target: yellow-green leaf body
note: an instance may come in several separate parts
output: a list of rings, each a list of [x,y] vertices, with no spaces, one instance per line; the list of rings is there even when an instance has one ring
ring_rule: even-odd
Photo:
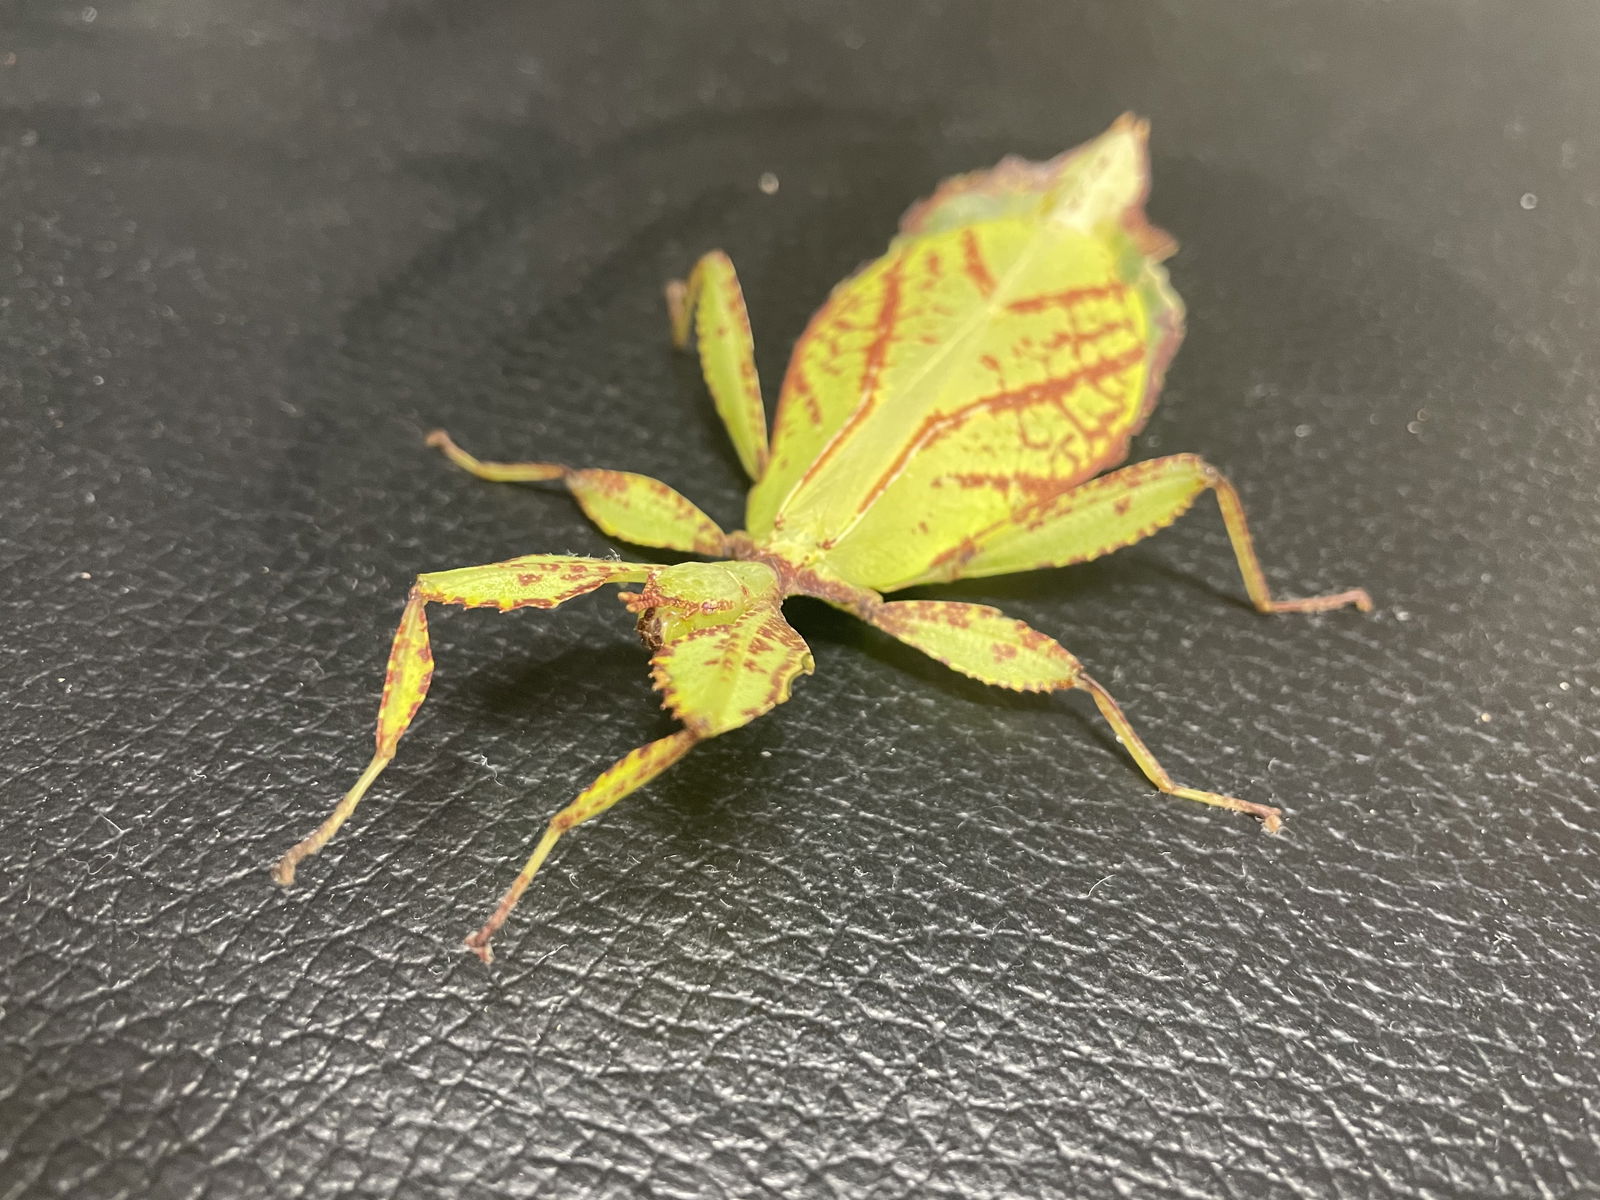
[[[1149,412],[1182,330],[1182,310],[1157,260],[1173,248],[1141,215],[1146,179],[1143,124],[1126,119],[1086,147],[1045,165],[1009,161],[989,172],[957,178],[911,210],[886,254],[837,287],[802,335],[784,380],[769,466],[749,496],[749,536],[794,558],[821,562],[854,584],[884,592],[916,582],[1042,498],[1059,495],[1121,460]]]
[[[323,824],[281,858],[273,874],[283,884],[335,834],[395,752],[434,674],[425,605],[548,609],[609,584],[643,585],[621,594],[652,654],[652,680],[683,729],[629,752],[555,817],[492,916],[466,943],[488,961],[489,943],[561,835],[655,778],[699,741],[740,727],[788,699],[795,678],[814,669],[810,650],[782,616],[785,597],[807,594],[835,605],[970,677],[1014,690],[1085,690],[1140,769],[1160,791],[1256,816],[1276,830],[1278,809],[1176,784],[1141,740],[1114,699],[1054,640],[988,606],[940,600],[884,601],[882,593],[914,585],[1085,561],[1137,541],[1174,520],[1205,490],[1215,494],[1251,603],[1261,612],[1317,612],[1372,603],[1361,588],[1288,601],[1272,597],[1234,488],[1202,459],[1182,453],[1113,471],[1148,416],[1183,333],[1183,311],[1159,263],[1176,248],[1142,213],[1148,184],[1145,124],[1125,116],[1100,137],[1045,164],[1008,158],[992,169],[950,179],[908,211],[886,252],[836,287],[798,340],[781,388],[770,445],[746,308],[731,261],[715,250],[666,291],[676,343],[697,339],[706,383],[741,461],[753,479],[744,530],[728,534],[672,487],[643,475],[541,462],[480,462],[438,430],[427,439],[459,466],[486,480],[563,483],[602,531],[633,544],[732,560],[664,565],[542,554],[418,576],[393,642],[371,763]]]

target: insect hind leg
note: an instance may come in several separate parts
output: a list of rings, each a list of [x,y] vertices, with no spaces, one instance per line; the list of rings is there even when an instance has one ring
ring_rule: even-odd
[[[1074,689],[1086,691],[1145,777],[1163,793],[1258,817],[1267,832],[1278,832],[1282,817],[1280,809],[1227,795],[1177,784],[1134,730],[1119,705],[1103,687],[1086,674],[1077,658],[1049,637],[989,606],[943,601],[902,601],[881,603],[864,615],[873,625],[960,672],[987,684],[1022,691],[1052,691]]]

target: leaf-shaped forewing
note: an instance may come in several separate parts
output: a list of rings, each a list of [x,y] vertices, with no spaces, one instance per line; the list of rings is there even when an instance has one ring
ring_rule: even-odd
[[[740,727],[788,699],[794,678],[813,669],[813,659],[804,641],[786,622],[776,602],[751,606],[730,622],[697,628],[667,643],[652,658],[652,677],[666,707],[695,735],[709,737]]]
[[[858,584],[887,591],[922,573],[930,561],[1037,499],[1072,486],[1125,457],[1129,440],[1148,414],[1165,360],[1175,346],[1174,305],[1153,312],[1142,291],[1124,278],[1123,265],[1109,243],[1053,225],[1007,219],[909,241],[870,269],[856,286],[876,304],[878,334],[862,384],[862,401],[805,472],[773,519],[772,538],[819,544],[836,571]]]
[[[769,544],[820,550],[827,567],[854,583],[886,591],[907,585],[974,539],[1124,459],[1130,439],[1147,417],[1182,331],[1182,310],[1158,263],[1172,242],[1146,224],[1141,207],[1148,177],[1143,123],[1125,118],[1099,139],[1046,165],[1009,160],[993,170],[951,180],[909,214],[888,253],[837,288],[796,347],[780,402],[778,432],[768,473],[751,493],[747,518],[751,533]]]
[[[1044,211],[1052,222],[1101,236],[1108,225],[1120,225],[1142,253],[1157,260],[1169,256],[1177,248],[1170,236],[1146,223],[1142,209],[1149,187],[1147,122],[1125,113],[1104,134],[1051,160],[1037,163],[1014,157],[1005,158],[996,167],[946,179],[930,197],[912,206],[903,216],[900,228],[903,236],[924,235],[997,219],[1030,218]]]
[[[1078,236],[1101,247],[1090,266],[1138,295],[1150,326],[1162,329],[1150,356],[1163,362],[1174,351],[1182,314],[1153,263],[1174,248],[1170,238],[1146,224],[1141,207],[1148,183],[1145,124],[1125,116],[1102,136],[1045,164],[1009,158],[994,168],[949,180],[909,211],[889,252],[837,287],[797,343],[779,398],[771,463],[750,497],[746,527],[759,538],[785,522],[794,536],[826,538],[838,531],[800,513],[819,482],[818,459],[863,434],[867,410],[887,414],[878,424],[912,434],[917,426],[916,396],[930,401],[952,364],[998,353],[980,342],[997,292],[1010,291],[1009,299],[1071,291],[1084,271],[1066,272],[1052,289],[1047,280],[1006,276],[1025,263],[1035,277],[1072,261],[1085,242],[1052,237],[1020,254],[1016,229]],[[884,399],[907,386],[914,389],[913,403],[884,406]],[[1013,235],[995,234],[993,226],[1010,227]],[[1063,333],[1059,320],[1044,339]]]

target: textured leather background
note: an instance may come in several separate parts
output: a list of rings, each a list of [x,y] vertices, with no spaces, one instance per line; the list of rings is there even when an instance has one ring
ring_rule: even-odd
[[[1559,1197],[1600,1192],[1596,1043],[1600,558],[1600,19],[1593,5],[556,4],[131,0],[114,6],[15,2],[0,19],[0,318],[6,691],[0,937],[0,1198],[628,1196]],[[901,208],[946,173],[1077,143],[1127,108],[1154,119],[1157,219],[1185,245],[1172,267],[1193,326],[1139,456],[1193,449],[1230,471],[1246,496],[1272,579],[1287,594],[1365,583],[1381,612],[1265,620],[1246,610],[1214,508],[1102,564],[952,588],[1057,633],[1112,688],[1181,778],[1287,807],[1286,835],[1152,793],[1081,702],[990,693],[819,607],[795,611],[819,664],[785,709],[713,745],[564,845],[485,968],[460,950],[551,813],[618,753],[664,731],[626,615],[600,599],[550,614],[440,614],[436,689],[395,765],[348,830],[287,895],[265,873],[365,762],[385,650],[411,573],[530,552],[610,550],[562,496],[469,481],[420,446],[438,423],[478,450],[656,472],[735,524],[739,478],[690,365],[668,353],[659,284],[716,244],[741,267],[769,385],[825,289],[884,243]]]

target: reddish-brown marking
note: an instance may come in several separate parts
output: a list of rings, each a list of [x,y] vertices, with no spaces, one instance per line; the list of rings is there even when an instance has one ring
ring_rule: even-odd
[[[879,378],[896,335],[902,299],[902,278],[906,260],[902,257],[894,261],[883,273],[883,296],[879,311],[873,323],[874,335],[864,354],[859,403],[839,432],[822,451],[805,472],[803,479],[813,478],[841,447],[849,444],[852,432],[860,427],[875,410],[878,400]]]
[[[1119,516],[1124,515],[1128,512],[1131,506],[1131,498],[1126,496],[1116,500],[1113,505],[1114,512]]]
[[[1113,280],[1103,285],[1092,285],[1051,293],[1045,293],[1009,302],[1006,306],[1009,311],[1022,313],[1039,311],[1058,306],[1072,308],[1085,301],[1101,299],[1123,299],[1128,291],[1127,285],[1118,280]]]
[[[949,475],[933,481],[936,485],[944,481],[952,482],[959,488],[966,490],[989,488],[1002,492],[1020,491],[1027,497],[1030,504],[1060,493],[1063,488],[1061,480],[1057,477],[1019,471],[1010,473],[990,472],[968,472]]]
[[[1058,350],[1068,347],[1081,348],[1110,335],[1120,333],[1134,334],[1136,331],[1131,320],[1126,318],[1109,321],[1082,331],[1075,329],[1062,330],[1054,334],[1043,343],[1042,348],[1046,350]]]
[[[794,385],[792,393],[803,406],[812,425],[820,429],[824,422],[824,415],[817,398],[803,369],[798,364],[798,353],[796,353],[797,365],[791,376]]]
[[[962,238],[963,260],[963,271],[974,283],[982,295],[986,297],[992,294],[996,287],[996,283],[983,258],[975,231],[970,228],[963,230]]]
[[[1067,374],[1051,378],[1020,388],[1006,390],[980,398],[948,413],[929,416],[905,444],[867,492],[856,511],[858,516],[872,506],[903,470],[912,457],[934,444],[951,430],[959,427],[978,412],[1021,412],[1041,402],[1056,402],[1079,386],[1132,367],[1143,358],[1144,346],[1134,346],[1120,355],[1105,359]],[[1063,414],[1076,422],[1078,417],[1064,406]]]
[[[863,355],[862,392],[862,406],[866,407],[875,400],[879,376],[887,360],[889,349],[894,340],[900,315],[904,259],[892,264],[883,274],[883,296],[879,312],[873,324],[874,334]]]

